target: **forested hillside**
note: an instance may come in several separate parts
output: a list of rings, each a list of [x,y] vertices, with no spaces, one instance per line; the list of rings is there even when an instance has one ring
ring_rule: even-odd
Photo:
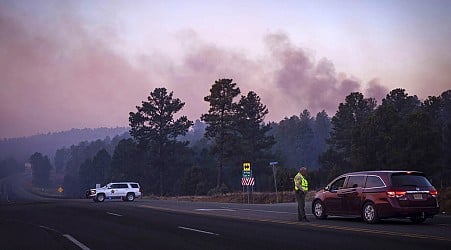
[[[128,132],[128,128],[124,127],[118,127],[114,128],[97,128],[93,129],[89,128],[81,129],[73,129],[66,131],[43,134],[26,137],[7,139],[0,140],[0,160],[8,158],[13,158],[19,162],[26,162],[30,156],[37,151],[41,152],[42,154],[47,155],[52,159],[57,149],[64,147],[69,147],[74,144],[77,144],[82,141],[93,141],[99,139],[104,139],[107,137],[113,138],[115,136]]]

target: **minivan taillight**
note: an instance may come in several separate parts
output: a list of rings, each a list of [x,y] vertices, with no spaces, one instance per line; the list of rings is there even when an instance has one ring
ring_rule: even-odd
[[[405,196],[406,195],[406,191],[388,191],[387,194],[389,198],[400,198]]]
[[[436,190],[431,190],[433,191],[429,191],[430,195],[434,197],[437,197],[438,193],[438,191]]]

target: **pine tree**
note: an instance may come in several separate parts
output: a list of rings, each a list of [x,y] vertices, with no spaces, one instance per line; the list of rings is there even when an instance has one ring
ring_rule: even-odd
[[[173,98],[173,92],[168,93],[166,88],[157,88],[149,94],[148,101],[143,101],[141,106],[137,106],[137,113],[130,112],[129,120],[131,128],[130,133],[138,142],[139,146],[148,150],[151,161],[150,166],[156,168],[159,176],[159,187],[160,195],[165,195],[164,182],[164,173],[171,160],[171,148],[177,145],[176,138],[180,135],[185,135],[188,130],[193,124],[185,115],[175,120],[174,115],[184,107],[185,103],[177,98]]]
[[[236,131],[234,127],[234,120],[236,116],[235,111],[236,113],[235,102],[232,100],[240,94],[240,90],[233,81],[232,79],[218,79],[212,86],[210,90],[210,95],[204,97],[204,100],[209,103],[210,107],[207,114],[202,114],[201,118],[208,126],[206,129],[205,137],[214,140],[214,144],[210,152],[217,157],[218,161],[217,188],[219,188],[222,183],[222,173],[224,165],[227,161],[229,161],[234,152],[233,148],[236,143]]]

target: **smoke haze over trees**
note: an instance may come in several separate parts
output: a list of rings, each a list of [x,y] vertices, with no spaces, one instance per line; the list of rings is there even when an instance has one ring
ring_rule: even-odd
[[[222,123],[218,116],[203,116],[208,122],[183,120],[182,130],[178,132],[168,129],[179,123],[171,123],[165,133],[172,139],[162,144],[167,148],[160,151],[152,141],[158,138],[158,133],[149,128],[137,126],[134,139],[127,134],[90,142],[84,142],[56,150],[53,169],[49,157],[37,152],[30,157],[33,174],[33,185],[46,187],[54,181],[49,179],[51,170],[63,178],[64,193],[69,196],[81,196],[86,188],[112,181],[122,181],[127,180],[140,182],[146,194],[171,195],[201,195],[241,190],[240,182],[243,161],[250,161],[256,182],[255,191],[273,191],[272,172],[268,166],[270,161],[279,161],[278,190],[291,190],[292,184],[290,180],[298,167],[305,164],[309,169],[309,181],[314,189],[324,184],[343,172],[370,170],[393,169],[416,170],[425,172],[435,186],[440,188],[451,185],[451,89],[438,96],[431,96],[422,102],[417,96],[408,94],[404,89],[395,89],[389,92],[378,106],[375,99],[358,92],[351,92],[338,106],[338,111],[331,117],[323,110],[314,116],[306,109],[279,122],[264,123],[264,117],[269,111],[254,91],[235,99],[240,93],[238,86],[234,84],[229,90],[236,90],[227,103],[229,109],[227,139],[222,139],[228,146],[220,146],[213,135],[220,135],[220,130],[213,127]],[[0,174],[4,176],[23,170],[23,164],[11,158],[0,161]],[[158,121],[178,121],[171,116],[159,116],[149,111],[146,119]],[[221,160],[218,148],[228,149],[223,160],[222,175],[218,183],[218,165]],[[144,124],[143,117],[131,112],[131,124]],[[232,82],[224,79],[215,82],[216,87],[222,83],[226,85]],[[168,95],[160,91],[155,95],[163,99]],[[183,101],[176,99],[179,109]],[[157,152],[164,152],[164,157],[158,156]],[[139,141],[140,135],[148,139]],[[158,167],[163,162],[164,170]]]
[[[20,162],[24,162],[27,161],[31,154],[37,151],[48,156],[52,160],[56,150],[63,147],[69,147],[74,144],[77,144],[82,141],[92,141],[100,139],[104,139],[107,137],[113,138],[117,135],[127,133],[129,128],[125,127],[116,127],[118,128],[74,129],[67,131],[36,135],[28,137],[5,139],[0,139],[0,159],[13,158]]]

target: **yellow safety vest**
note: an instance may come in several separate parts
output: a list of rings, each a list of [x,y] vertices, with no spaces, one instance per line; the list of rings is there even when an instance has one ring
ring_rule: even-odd
[[[297,174],[294,178],[294,189],[297,191],[301,189],[302,188],[304,192],[307,192],[308,190],[308,183],[307,179],[302,176],[302,174],[298,173]]]

